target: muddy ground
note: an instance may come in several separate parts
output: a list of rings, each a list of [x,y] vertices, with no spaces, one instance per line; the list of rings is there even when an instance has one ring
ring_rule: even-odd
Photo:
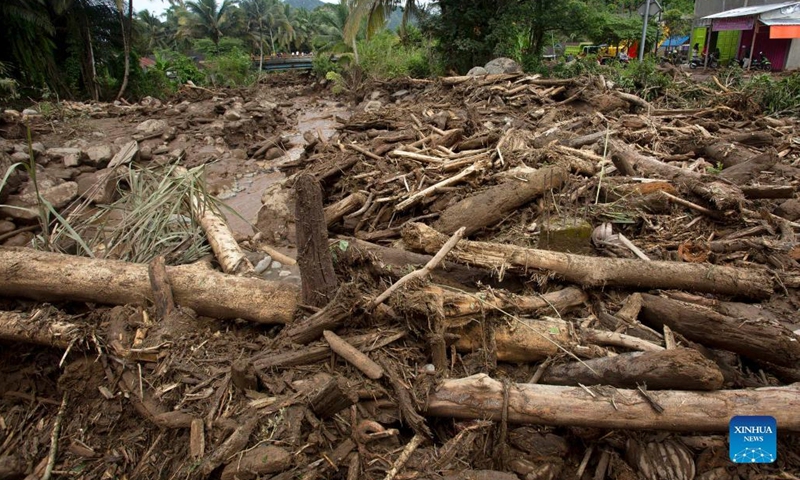
[[[334,96],[326,86],[300,75],[276,75],[253,89],[217,92],[186,87],[169,103],[149,100],[137,105],[73,105],[60,116],[30,116],[33,142],[42,142],[40,182],[54,187],[101,170],[105,161],[81,156],[75,164],[50,148],[109,146],[114,154],[134,138],[140,148],[133,165],[205,165],[206,188],[230,208],[220,210],[254,266],[265,260],[264,244],[294,260],[297,256],[294,188],[302,173],[318,180],[328,214],[338,204],[347,209],[327,224],[337,283],[318,308],[299,298],[295,322],[287,326],[206,317],[186,308],[160,319],[153,304],[110,306],[97,302],[39,302],[15,296],[0,297],[0,310],[26,325],[0,343],[0,478],[77,478],[337,478],[668,479],[796,478],[800,473],[800,442],[795,433],[780,430],[778,463],[755,466],[732,464],[724,430],[665,424],[647,407],[648,428],[608,425],[585,411],[562,423],[547,416],[561,404],[559,394],[537,410],[542,423],[513,420],[507,392],[479,405],[480,389],[451,401],[468,405],[457,414],[428,412],[441,381],[487,374],[504,385],[550,383],[605,396],[609,389],[649,389],[635,378],[555,379],[551,367],[663,348],[699,351],[706,384],[670,376],[686,365],[663,370],[647,383],[653,393],[698,389],[700,397],[760,387],[786,387],[800,380],[797,220],[800,149],[797,119],[764,118],[736,92],[716,92],[710,104],[679,103],[680,91],[651,102],[618,94],[599,79],[553,81],[520,75],[348,85],[344,95]],[[614,259],[637,258],[618,235],[628,238],[648,260],[703,266],[741,269],[770,285],[735,283],[727,290],[697,277],[671,287],[638,278],[636,284],[595,283],[561,272],[515,264],[511,254],[496,264],[458,258],[459,248],[428,279],[413,281],[377,308],[368,303],[401,277],[421,266],[441,247],[414,244],[427,224],[450,237],[460,225],[470,227],[463,238],[498,245]],[[327,326],[376,360],[384,375],[376,380],[330,351],[321,331],[308,336],[301,325],[322,313],[330,316]],[[681,325],[652,316],[660,297],[717,326]],[[23,120],[6,112],[0,132],[9,159],[26,137]],[[8,216],[7,246],[29,246],[37,222]],[[300,285],[299,266],[275,261],[258,274],[261,279]],[[521,305],[563,291],[577,292],[577,301],[534,308]],[[511,196],[508,191],[535,184],[544,169],[553,170],[539,193]],[[796,432],[800,409],[799,400],[776,406]],[[626,147],[681,170],[656,173]],[[735,402],[718,400],[707,416],[736,414]],[[752,327],[738,344],[715,332]],[[623,340],[604,342],[587,335],[599,331],[627,334]],[[531,318],[546,326],[534,336],[518,337]],[[681,88],[696,93],[714,87],[691,81]],[[199,268],[218,268],[211,254],[197,261]],[[11,282],[14,268],[3,270],[0,280]],[[624,176],[627,157],[636,171]],[[616,236],[595,229],[607,223]],[[78,199],[62,204],[65,216]],[[429,256],[403,257],[409,249]],[[147,131],[146,120],[163,121]]]

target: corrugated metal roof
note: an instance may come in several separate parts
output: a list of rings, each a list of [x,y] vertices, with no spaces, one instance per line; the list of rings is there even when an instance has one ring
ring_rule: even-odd
[[[760,22],[768,26],[795,26],[800,25],[800,17],[778,17],[780,18],[762,19]]]
[[[730,18],[756,15],[781,9],[789,6],[800,5],[800,2],[794,1],[796,2],[789,2],[778,4],[744,7],[738,8],[702,17],[704,19],[715,19]]]

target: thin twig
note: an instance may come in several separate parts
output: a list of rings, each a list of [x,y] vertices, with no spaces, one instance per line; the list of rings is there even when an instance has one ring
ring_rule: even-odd
[[[56,459],[58,450],[58,440],[60,433],[61,426],[66,409],[67,403],[67,394],[64,392],[62,399],[53,427],[51,438],[50,453],[49,451],[48,461],[44,473],[41,478],[41,480],[49,480],[52,474]]]
[[[465,231],[465,227],[461,227],[458,231],[456,231],[437,253],[422,269],[416,270],[402,277],[372,301],[367,307],[368,310],[372,310],[378,305],[384,302],[389,296],[406,283],[414,279],[423,277],[427,275],[441,263],[446,255],[450,252],[461,239]]]
[[[425,439],[425,438],[417,433],[405,447],[383,480],[393,480],[408,460],[411,455]]]

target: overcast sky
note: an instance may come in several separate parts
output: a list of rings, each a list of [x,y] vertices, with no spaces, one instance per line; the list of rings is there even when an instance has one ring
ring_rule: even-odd
[[[169,2],[166,0],[134,0],[134,11],[148,10],[153,13],[159,15],[163,13],[169,6]],[[338,3],[338,0],[322,0],[323,2],[328,3]]]

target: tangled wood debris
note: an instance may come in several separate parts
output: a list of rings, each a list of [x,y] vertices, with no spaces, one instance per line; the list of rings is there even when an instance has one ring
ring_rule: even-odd
[[[751,116],[734,92],[724,87],[713,107],[676,108],[670,95],[650,101],[614,89],[601,78],[549,79],[520,73],[374,84],[377,92],[407,89],[409,94],[365,111],[362,102],[330,138],[308,131],[300,157],[273,161],[285,177],[264,191],[255,236],[235,239],[219,212],[189,200],[222,272],[204,263],[172,266],[160,254],[149,265],[0,246],[0,340],[49,348],[13,350],[43,370],[39,376],[5,370],[0,403],[0,479],[48,474],[82,478],[358,479],[483,478],[552,480],[562,478],[679,479],[794,478],[800,471],[798,436],[800,429],[800,248],[798,244],[800,147],[797,119]],[[778,463],[756,467],[729,463],[725,434],[732,415],[775,416],[780,434]],[[302,285],[262,278],[254,251],[299,270]],[[289,143],[279,131],[242,145],[251,160],[263,162]],[[134,142],[119,153],[120,162],[142,162]],[[243,109],[281,119],[277,104]],[[223,121],[211,116],[191,119],[198,126]],[[223,98],[217,116],[239,107]]]

